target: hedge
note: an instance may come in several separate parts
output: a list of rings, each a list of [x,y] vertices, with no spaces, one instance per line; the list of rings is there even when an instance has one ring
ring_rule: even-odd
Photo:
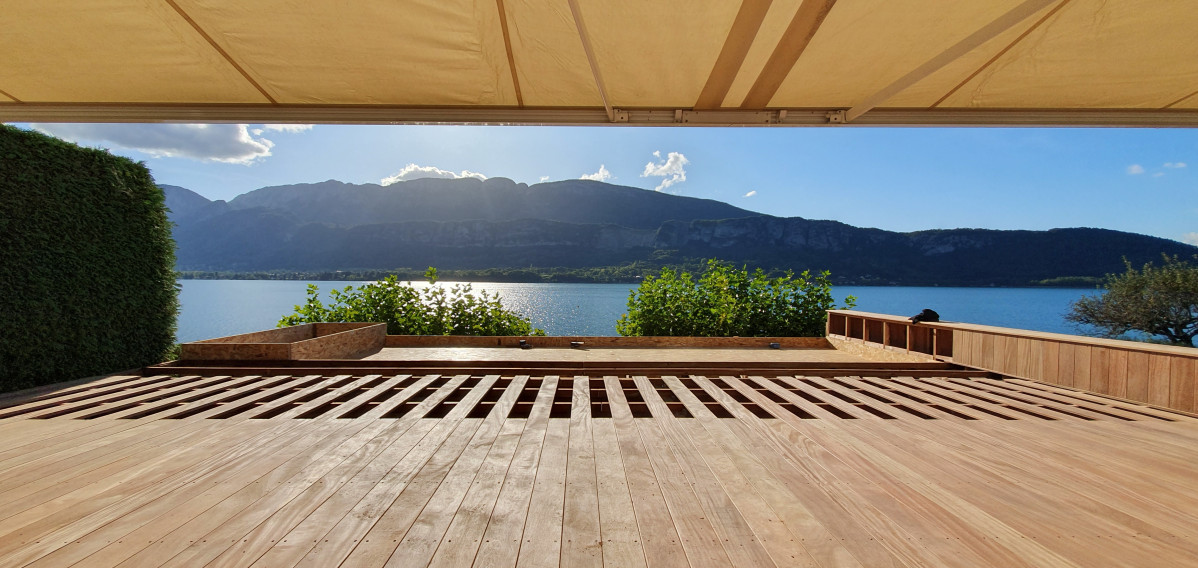
[[[0,382],[0,391],[19,389],[130,369],[157,362],[173,343],[178,306],[174,267],[174,247],[161,189],[156,186],[145,164],[7,125],[0,125]]]

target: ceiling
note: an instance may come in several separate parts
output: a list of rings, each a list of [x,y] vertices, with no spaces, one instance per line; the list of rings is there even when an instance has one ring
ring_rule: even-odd
[[[1198,126],[1198,8],[1184,0],[455,0],[346,2],[323,0],[10,0],[0,28],[0,116],[2,121],[575,124],[749,125],[995,125]]]

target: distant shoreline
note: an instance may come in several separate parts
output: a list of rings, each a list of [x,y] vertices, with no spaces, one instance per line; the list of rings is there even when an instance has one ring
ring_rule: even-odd
[[[438,269],[438,276],[441,281],[463,282],[619,284],[639,284],[644,276],[660,274],[661,267],[633,266],[618,266],[574,269],[562,268],[541,269],[537,268],[511,269]],[[404,281],[424,280],[424,269],[403,269],[389,270],[293,271],[177,271],[176,278],[180,280],[268,280],[291,281],[375,281],[393,275]],[[1058,288],[1095,289],[1101,286],[1103,279],[1092,277],[1060,277],[1025,283],[905,282],[885,280],[839,279],[832,274],[832,283],[838,286],[1007,288]],[[701,266],[670,266],[671,269],[701,272]]]

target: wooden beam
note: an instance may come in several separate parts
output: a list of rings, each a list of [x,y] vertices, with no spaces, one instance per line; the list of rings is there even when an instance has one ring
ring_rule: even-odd
[[[604,108],[490,107],[416,107],[389,105],[250,104],[76,103],[0,103],[0,122],[199,123],[394,124],[551,125],[730,126],[831,126],[828,118],[836,109],[793,109],[774,111],[727,109],[695,111],[666,108],[617,110],[619,121],[612,123]],[[872,111],[853,122],[853,126],[1035,126],[1168,127],[1198,128],[1198,110],[1190,109],[931,109],[925,108],[905,109],[881,108]]]
[[[19,103],[23,102],[12,95],[6,92],[7,91],[0,90],[0,95],[4,95],[3,96],[8,98],[15,102]]]
[[[706,83],[695,105],[694,109],[713,109],[721,106],[727,93],[739,71],[747,54],[757,35],[773,0],[743,0],[732,26]]]
[[[1034,24],[1008,45],[1001,50],[980,67],[963,80],[934,103],[932,107],[937,107],[963,87],[974,79],[978,75],[988,68],[1009,51],[1062,9],[1071,0],[1062,0],[1058,5],[1048,12]]]
[[[609,100],[606,89],[592,46],[589,36],[578,5],[577,0],[567,0],[579,34],[580,40],[582,44],[609,122],[616,122],[616,115],[612,105]]]
[[[247,71],[232,58],[230,54],[226,51],[193,19],[173,0],[166,0],[166,2],[202,37],[266,99],[273,104],[278,103]]]
[[[741,109],[762,109],[768,106],[774,95],[804,51],[837,0],[803,0],[785,33],[741,105]]]
[[[515,64],[504,2],[503,0],[496,0],[505,48],[518,106],[523,107],[524,105],[517,72]]]
[[[846,122],[851,122],[898,93],[930,75],[991,39],[1026,19],[1057,0],[1025,0],[1025,1],[985,26],[945,50],[918,67],[867,98],[847,111],[845,117]]]
[[[1198,91],[1195,91],[1178,99],[1161,108],[1162,110],[1169,109],[1197,95],[1198,95]]]

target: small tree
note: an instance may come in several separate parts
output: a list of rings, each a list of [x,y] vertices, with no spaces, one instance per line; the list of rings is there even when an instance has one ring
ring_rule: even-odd
[[[1174,345],[1194,346],[1194,337],[1198,335],[1198,267],[1164,254],[1164,264],[1158,267],[1149,262],[1137,271],[1125,258],[1126,272],[1122,274],[1108,274],[1104,282],[1105,295],[1083,297],[1075,303],[1066,317],[1068,321],[1098,327],[1101,335],[1112,337],[1135,331],[1162,336]]]
[[[401,282],[393,275],[374,283],[331,291],[332,304],[326,306],[320,301],[318,286],[308,285],[306,304],[295,306],[295,313],[283,317],[278,323],[278,327],[319,322],[381,322],[387,324],[387,333],[394,335],[445,335],[512,336],[546,335],[543,330],[534,328],[527,319],[504,308],[497,294],[489,295],[485,291],[475,296],[469,283],[457,284],[448,290],[436,284],[436,269],[430,267],[425,275],[431,285],[419,289],[410,282]]]
[[[708,261],[706,270],[696,282],[690,273],[664,269],[658,277],[649,276],[630,294],[627,313],[616,323],[617,332],[624,336],[734,336],[751,337],[824,336],[827,309],[836,309],[827,270],[813,277],[807,270],[796,276],[790,270],[782,277],[770,279],[760,268],[751,273],[713,259]],[[855,306],[855,297],[845,298],[846,308]]]

